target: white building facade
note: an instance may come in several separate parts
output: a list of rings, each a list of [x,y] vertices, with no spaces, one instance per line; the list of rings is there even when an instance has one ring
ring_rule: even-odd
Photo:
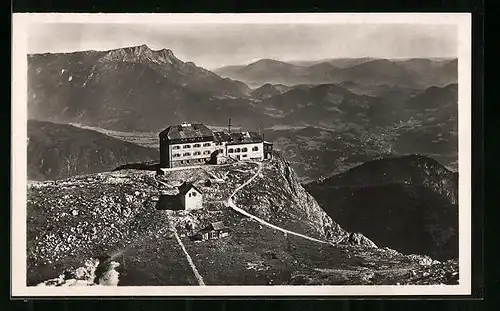
[[[159,134],[160,140],[160,168],[171,168],[187,166],[196,166],[210,163],[217,164],[217,155],[221,155],[242,161],[261,161],[265,159],[270,159],[272,144],[264,141],[261,135],[255,132],[237,132],[233,133],[221,131],[213,132],[202,124],[196,124],[184,123],[180,125],[170,126]]]
[[[227,156],[238,160],[242,160],[261,161],[264,159],[263,142],[258,142],[254,143],[232,144],[226,145],[227,152]]]
[[[207,141],[202,142],[186,143],[180,143],[169,145],[169,149],[168,151],[170,164],[171,162],[176,166],[182,166],[185,164],[197,165],[202,164],[210,160],[211,156],[214,151],[215,143]],[[178,161],[178,165],[175,165]]]
[[[195,210],[203,208],[203,194],[196,187],[192,186],[187,186],[185,187],[190,187],[183,192],[182,190],[180,194],[181,195],[180,200],[184,210]]]

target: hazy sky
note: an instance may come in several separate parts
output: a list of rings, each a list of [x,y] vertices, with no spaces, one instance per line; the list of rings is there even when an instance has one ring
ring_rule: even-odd
[[[246,64],[262,58],[269,58],[283,60],[315,60],[339,57],[375,57],[394,58],[417,57],[457,57],[457,30],[455,26],[442,25],[378,24],[289,24],[167,24],[163,25],[101,24],[39,24],[30,28],[28,48],[30,53],[61,52],[68,52],[84,50],[104,50],[137,45],[146,44],[153,49],[167,48],[172,50],[177,57],[184,61],[192,61],[200,66],[211,69],[228,65]]]

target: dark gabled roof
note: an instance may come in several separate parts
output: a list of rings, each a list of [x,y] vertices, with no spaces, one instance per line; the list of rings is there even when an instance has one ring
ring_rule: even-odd
[[[165,136],[171,140],[183,139],[192,138],[213,138],[213,133],[209,128],[203,124],[193,124],[185,123],[180,125],[172,125],[168,127],[159,134],[160,138]]]
[[[224,222],[220,221],[218,222],[211,223],[211,228],[212,226],[213,230],[221,230],[225,228]]]
[[[263,142],[262,136],[255,132],[241,132],[239,133],[231,133],[231,141],[227,144],[233,145],[237,144],[254,143],[258,143]]]
[[[199,231],[201,232],[206,232],[214,230],[222,230],[227,229],[227,228],[222,221],[218,221],[220,222],[215,222],[211,223],[207,226],[204,228]]]
[[[214,141],[219,142],[226,142],[232,139],[229,133],[221,131],[218,132],[214,132],[213,131]]]
[[[193,183],[184,182],[183,184],[178,187],[179,193],[179,194],[184,195],[191,189],[193,188],[197,190],[200,193],[202,193],[199,189],[192,184]]]

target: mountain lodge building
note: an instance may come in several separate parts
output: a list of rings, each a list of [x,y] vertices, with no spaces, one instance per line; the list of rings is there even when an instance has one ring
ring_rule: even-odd
[[[220,155],[242,161],[248,160],[259,161],[272,158],[273,143],[265,142],[262,136],[255,132],[230,132],[230,123],[227,131],[213,131],[203,124],[193,124],[184,122],[180,125],[173,125],[168,127],[159,133],[160,147],[160,168],[170,168],[201,165],[212,163],[217,163],[216,158]]]

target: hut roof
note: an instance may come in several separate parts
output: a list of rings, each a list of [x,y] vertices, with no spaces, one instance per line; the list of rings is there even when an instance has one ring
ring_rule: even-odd
[[[180,186],[178,187],[179,193],[179,194],[184,195],[190,190],[193,188],[197,191],[197,192],[202,193],[199,189],[192,184],[192,183],[185,182]]]
[[[212,226],[213,230],[221,230],[225,228],[224,222],[220,221],[218,222],[211,223],[211,228]]]
[[[227,229],[227,228],[222,221],[218,221],[220,222],[215,222],[211,223],[207,226],[204,228],[199,231],[201,232],[207,232],[215,230],[222,230]]]

